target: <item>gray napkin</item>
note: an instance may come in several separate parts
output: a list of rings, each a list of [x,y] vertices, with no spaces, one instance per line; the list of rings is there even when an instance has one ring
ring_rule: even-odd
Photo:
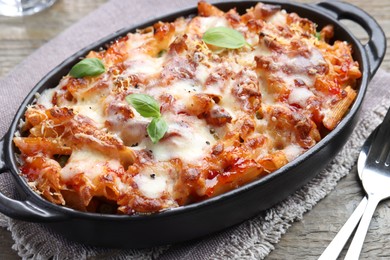
[[[381,120],[388,106],[390,92],[385,87],[390,80],[390,74],[379,70],[371,84],[363,108],[363,113],[370,113],[371,116],[363,116],[352,136],[338,156],[334,159],[330,165],[308,184],[284,201],[256,217],[241,224],[201,240],[189,242],[183,244],[138,250],[122,250],[92,247],[66,240],[59,234],[50,232],[44,225],[20,221],[10,219],[0,214],[0,225],[8,228],[12,233],[15,243],[13,247],[21,257],[44,259],[48,258],[61,259],[79,259],[99,257],[107,257],[119,259],[191,259],[261,259],[267,256],[294,220],[300,220],[305,212],[309,210],[322,198],[335,188],[337,181],[347,174],[354,165],[362,142]],[[112,0],[43,46],[26,59],[5,77],[0,80],[0,137],[5,134],[20,103],[35,84],[48,72],[66,58],[83,47],[121,28],[138,24],[146,20],[188,7],[196,6],[197,0],[182,0],[160,1],[156,0],[140,1],[132,0],[126,1]],[[0,191],[13,198],[17,196],[10,173],[0,174]]]

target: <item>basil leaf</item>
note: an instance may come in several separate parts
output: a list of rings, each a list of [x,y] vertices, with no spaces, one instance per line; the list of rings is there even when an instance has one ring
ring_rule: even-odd
[[[320,32],[316,32],[315,37],[319,40],[321,40],[321,36]]]
[[[156,100],[151,96],[144,94],[132,94],[125,97],[126,101],[133,106],[140,115],[144,117],[152,117],[153,119],[149,124],[147,128],[147,132],[150,138],[154,144],[158,142],[165,134],[168,129],[168,126],[165,120],[161,116],[160,107]]]
[[[158,52],[157,57],[159,58],[163,56],[167,51],[166,50],[162,50]]]
[[[69,73],[72,77],[77,78],[81,78],[87,76],[96,76],[101,74],[105,72],[105,68],[103,63],[97,58],[87,58],[82,60],[73,66]]]
[[[243,35],[239,32],[233,29],[226,27],[214,27],[209,29],[204,33],[204,34],[202,38],[205,43],[216,46],[231,49],[237,49],[242,47],[247,44],[248,45],[249,45],[246,41]]]
[[[147,128],[147,132],[150,138],[155,145],[163,136],[164,136],[168,129],[168,126],[166,122],[163,118],[159,117],[158,118],[154,118],[148,126]]]
[[[139,114],[144,117],[159,117],[161,116],[160,111],[160,107],[156,100],[151,96],[144,94],[133,94],[126,96],[126,98],[125,98],[128,103],[132,105]]]
[[[54,155],[54,159],[59,163],[62,168],[65,166],[70,156],[68,155]]]

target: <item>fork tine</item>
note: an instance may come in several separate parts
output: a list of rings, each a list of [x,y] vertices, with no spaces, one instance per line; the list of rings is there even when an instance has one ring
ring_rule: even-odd
[[[390,166],[390,153],[389,153],[386,158],[385,165],[386,166]]]
[[[390,157],[388,160],[387,158],[389,154],[390,146],[390,109],[389,109],[386,114],[384,119],[378,131],[377,130],[372,144],[369,150],[367,155],[367,159],[373,159],[377,163],[386,161],[388,164]]]
[[[379,162],[386,162],[389,154],[390,146],[390,124],[388,123],[384,125],[387,128],[383,128],[383,132],[378,134],[382,134],[379,136],[378,135],[379,140],[382,145],[381,149],[381,153],[378,159],[376,160]],[[382,129],[382,126],[379,128]]]

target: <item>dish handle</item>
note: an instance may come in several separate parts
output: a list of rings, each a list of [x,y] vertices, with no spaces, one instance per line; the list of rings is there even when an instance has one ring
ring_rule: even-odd
[[[15,219],[31,221],[36,222],[47,222],[58,221],[66,219],[66,217],[60,214],[38,206],[31,201],[27,198],[25,200],[21,201],[9,198],[0,191],[0,212],[7,216]],[[5,172],[9,170],[5,160],[5,154],[4,137],[0,141],[0,174]]]
[[[351,4],[343,2],[333,1],[327,2],[322,2],[315,4],[315,6],[326,9],[327,13],[331,14],[335,19],[339,20],[344,19],[348,19],[353,21],[362,26],[369,36],[369,41],[365,44],[363,46],[366,52],[370,68],[370,77],[372,78],[375,73],[379,67],[385,55],[386,49],[386,37],[381,27],[375,19],[367,13],[361,9]]]

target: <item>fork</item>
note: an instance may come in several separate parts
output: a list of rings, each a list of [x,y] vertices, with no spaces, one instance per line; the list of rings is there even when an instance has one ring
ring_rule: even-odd
[[[371,221],[372,217],[379,202],[389,197],[390,197],[390,119],[390,109],[389,109],[381,125],[373,138],[373,141],[368,151],[366,161],[362,173],[362,184],[367,194],[368,202],[360,223],[344,260],[358,259]]]

